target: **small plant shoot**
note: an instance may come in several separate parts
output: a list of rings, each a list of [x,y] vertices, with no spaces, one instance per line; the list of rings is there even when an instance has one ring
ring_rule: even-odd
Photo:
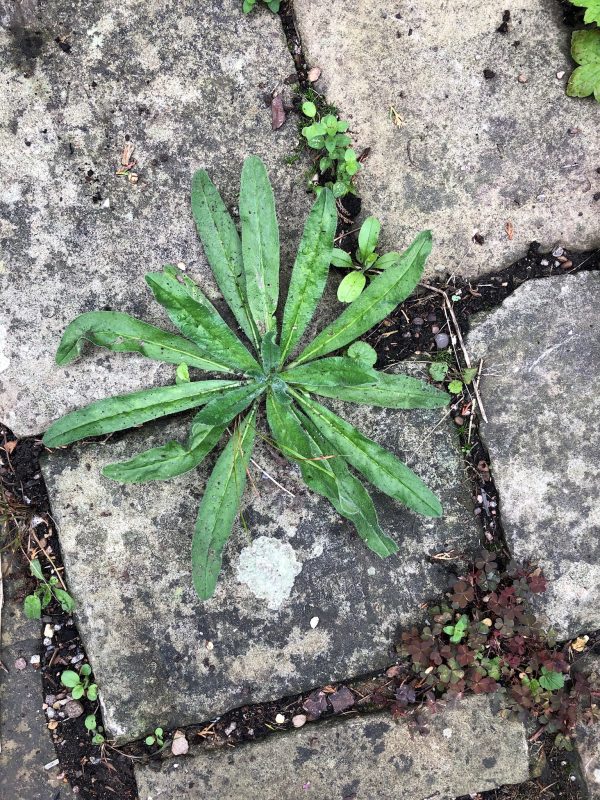
[[[372,216],[365,219],[359,231],[358,246],[355,254],[356,264],[349,253],[339,248],[334,248],[332,254],[332,265],[336,267],[351,270],[343,279],[338,288],[337,295],[339,302],[350,303],[357,299],[364,289],[367,283],[367,277],[389,268],[393,268],[401,257],[402,253],[392,252],[380,255],[376,252],[381,227],[378,219]]]
[[[311,120],[311,124],[302,128],[302,134],[309,148],[320,151],[319,166],[320,173],[332,176],[326,181],[325,186],[331,189],[335,198],[355,193],[353,183],[354,176],[362,169],[356,153],[351,146],[352,142],[350,137],[346,133],[349,127],[349,122],[340,119],[334,114],[327,114],[321,117],[314,102],[307,100],[302,105],[302,113]],[[323,186],[315,186],[311,183],[318,193],[323,190]]]
[[[196,468],[231,428],[229,440],[218,458],[203,492],[191,545],[193,583],[199,597],[206,601],[215,591],[224,550],[239,509],[255,439],[259,402],[266,399],[266,418],[273,444],[298,467],[308,487],[329,500],[339,514],[351,521],[367,547],[384,559],[397,551],[399,546],[380,528],[373,501],[355,471],[381,491],[420,514],[438,518],[442,513],[441,503],[420,478],[392,454],[315,400],[314,395],[393,409],[434,408],[448,404],[448,394],[414,377],[376,372],[374,351],[365,343],[352,343],[390,314],[416,287],[431,247],[431,233],[423,232],[396,260],[394,269],[384,270],[341,315],[296,353],[324,290],[331,261],[337,217],[334,195],[326,188],[318,195],[304,228],[280,325],[275,316],[279,295],[280,248],[274,197],[263,162],[252,156],[243,165],[239,202],[241,237],[209,175],[201,169],[193,178],[192,210],[202,244],[220,290],[248,341],[244,343],[228,326],[197,284],[172,265],[145,277],[151,292],[182,335],[175,335],[118,311],[87,312],[76,318],[65,330],[55,359],[60,366],[72,363],[88,342],[118,352],[134,352],[177,366],[174,384],[97,401],[56,421],[43,436],[46,447],[64,446],[87,437],[109,434],[190,409],[197,409],[187,442],[171,441],[104,468],[103,475],[123,483],[140,483],[171,478]],[[222,376],[199,381],[191,378],[188,368]]]
[[[273,13],[278,13],[280,9],[281,0],[261,0]],[[245,14],[250,13],[257,4],[258,0],[243,0],[242,9]]]

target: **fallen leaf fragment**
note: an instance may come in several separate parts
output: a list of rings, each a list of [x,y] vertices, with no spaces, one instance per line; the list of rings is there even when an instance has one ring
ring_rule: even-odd
[[[353,693],[346,687],[342,686],[339,690],[330,696],[329,699],[335,713],[340,713],[354,706],[355,700]]]
[[[272,116],[272,130],[279,130],[285,122],[286,116],[281,95],[275,95],[272,100],[271,106]]]
[[[512,241],[514,236],[514,228],[512,223],[509,219],[509,221],[507,221],[505,225],[505,229],[508,239]]]
[[[183,755],[187,753],[189,749],[189,744],[185,735],[182,731],[175,731],[173,741],[171,745],[171,751],[173,755],[178,756]]]
[[[585,648],[589,639],[588,635],[584,635],[575,639],[571,644],[571,649],[577,652],[582,652]]]

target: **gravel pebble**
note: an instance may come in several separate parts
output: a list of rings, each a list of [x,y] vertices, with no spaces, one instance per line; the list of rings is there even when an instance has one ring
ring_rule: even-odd
[[[306,723],[307,719],[306,715],[302,714],[297,714],[299,715],[295,715],[292,719],[292,723],[295,728],[299,728],[303,726]]]
[[[435,337],[435,344],[439,350],[445,349],[449,345],[450,341],[448,334],[441,332],[443,333],[438,333]]]

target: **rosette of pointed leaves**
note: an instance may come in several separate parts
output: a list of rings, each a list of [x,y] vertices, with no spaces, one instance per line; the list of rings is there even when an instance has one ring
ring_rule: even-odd
[[[196,408],[187,442],[172,441],[105,468],[104,475],[127,484],[166,479],[196,468],[230,428],[232,432],[206,484],[192,540],[192,576],[197,593],[203,600],[213,595],[221,565],[223,551],[238,512],[254,443],[259,401],[266,397],[266,416],[273,445],[298,466],[308,487],[327,498],[340,514],[351,521],[365,544],[382,558],[397,551],[397,544],[381,530],[373,502],[356,471],[380,490],[423,515],[438,517],[442,512],[439,501],[422,480],[393,455],[315,400],[313,395],[396,409],[441,407],[447,403],[447,394],[412,377],[380,373],[373,369],[372,351],[367,345],[350,347],[349,355],[329,355],[346,347],[383,319],[411,293],[419,279],[431,247],[431,233],[422,232],[394,264],[372,280],[366,290],[292,359],[325,288],[337,222],[335,201],[329,189],[321,192],[308,217],[293,270],[280,328],[275,317],[279,293],[279,236],[273,194],[264,164],[254,156],[244,162],[239,202],[241,237],[208,173],[199,170],[193,178],[192,210],[202,244],[220,290],[248,342],[244,344],[221,317],[197,284],[174,266],[146,276],[146,283],[181,335],[168,332],[117,311],[84,312],[67,327],[55,359],[62,366],[79,357],[86,341],[116,352],[138,352],[151,359],[177,365],[175,384],[97,401],[56,421],[43,438],[48,448],[136,426],[164,416]],[[189,368],[224,376],[205,380],[189,380]]]

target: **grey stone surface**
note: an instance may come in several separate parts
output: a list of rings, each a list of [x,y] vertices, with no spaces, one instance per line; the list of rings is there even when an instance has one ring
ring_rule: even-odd
[[[455,433],[447,422],[436,428],[441,412],[389,412],[348,405],[341,411],[348,420],[406,459],[441,497],[446,515],[440,520],[422,519],[384,497],[375,497],[383,527],[399,542],[399,553],[383,561],[369,551],[327,502],[305,489],[296,470],[262,444],[256,450],[255,461],[295,496],[282,492],[253,465],[243,505],[244,525],[237,523],[226,549],[222,574],[214,597],[204,604],[193,594],[190,571],[190,545],[198,503],[213,457],[199,470],[167,482],[137,486],[122,486],[99,476],[102,465],[176,436],[183,437],[184,423],[144,428],[104,444],[93,444],[55,453],[42,465],[59,533],[70,589],[77,601],[79,629],[101,690],[105,725],[120,739],[136,736],[160,723],[165,727],[199,721],[243,704],[265,700],[385,666],[399,625],[415,620],[422,602],[447,586],[447,570],[428,560],[428,556],[453,547],[460,550],[475,544],[478,535]],[[316,629],[309,626],[312,617],[319,617]]]
[[[420,229],[432,228],[436,244],[427,269],[473,275],[501,267],[521,257],[532,239],[551,246],[558,241],[580,249],[599,245],[598,206],[592,197],[600,188],[599,104],[566,97],[565,86],[573,65],[569,52],[571,31],[562,24],[560,4],[541,0],[524,0],[512,8],[508,34],[497,33],[506,7],[504,0],[411,0],[359,0],[351,5],[343,0],[294,0],[295,13],[308,62],[323,69],[319,87],[349,122],[357,148],[372,148],[358,183],[366,213],[378,216],[383,224],[382,240],[393,250],[407,244]],[[483,246],[472,242],[475,231],[485,238]],[[505,226],[510,220],[514,238],[509,238]],[[494,77],[486,80],[483,69],[493,70]],[[391,108],[400,116],[395,125]]]
[[[261,800],[293,800],[304,796],[320,800],[351,798],[359,800],[452,800],[457,796],[492,789],[500,785],[523,782],[528,778],[528,756],[524,725],[513,718],[504,719],[495,714],[488,699],[473,697],[428,719],[429,735],[415,735],[404,722],[395,723],[388,713],[308,726],[297,732],[272,736],[265,740],[169,763],[159,773],[144,765],[136,768],[140,800],[172,800],[189,795],[191,789],[198,799],[217,797],[223,800],[260,796]]]
[[[59,766],[47,770],[43,767],[56,759],[56,753],[48,731],[42,705],[42,686],[39,671],[30,664],[30,657],[40,652],[40,623],[26,619],[22,611],[23,583],[11,568],[10,559],[4,555],[2,560],[4,583],[4,605],[1,612],[0,660],[8,672],[0,669],[0,797],[10,800],[46,800],[60,796],[61,800],[69,800],[74,796],[66,780],[59,777]],[[24,671],[15,668],[15,661],[23,657],[28,662]]]
[[[576,728],[576,745],[580,761],[582,774],[586,783],[588,794],[588,800],[600,800],[600,722],[588,723],[581,721]],[[600,685],[600,656],[591,656],[585,660],[585,665],[583,670],[587,676],[591,686],[598,692]]]
[[[541,563],[551,583],[539,602],[550,623],[565,637],[600,628],[600,503],[597,490],[599,482],[600,422],[597,405],[600,388],[600,338],[598,328],[598,309],[600,305],[600,273],[592,272],[528,282],[519,287],[503,304],[474,326],[465,344],[473,357],[484,359],[481,395],[489,421],[480,428],[490,453],[493,472],[499,492],[503,526],[514,557]]]
[[[252,153],[264,157],[276,188],[287,261],[295,247],[309,202],[304,189],[302,160],[291,167],[284,164],[298,138],[293,116],[280,131],[271,131],[270,93],[295,73],[278,17],[261,8],[252,15],[242,15],[240,0],[183,0],[177,3],[140,0],[61,0],[51,3],[0,2],[0,240],[0,419],[19,435],[38,434],[65,411],[106,394],[134,390],[151,383],[170,382],[173,370],[132,355],[114,360],[101,351],[62,371],[52,361],[64,327],[77,313],[106,307],[126,311],[164,326],[166,317],[151,299],[142,276],[168,262],[183,262],[214,299],[217,291],[196,236],[189,208],[190,175],[200,167],[207,168],[230,206],[236,206],[242,158]],[[137,183],[116,175],[127,136],[135,148]]]

